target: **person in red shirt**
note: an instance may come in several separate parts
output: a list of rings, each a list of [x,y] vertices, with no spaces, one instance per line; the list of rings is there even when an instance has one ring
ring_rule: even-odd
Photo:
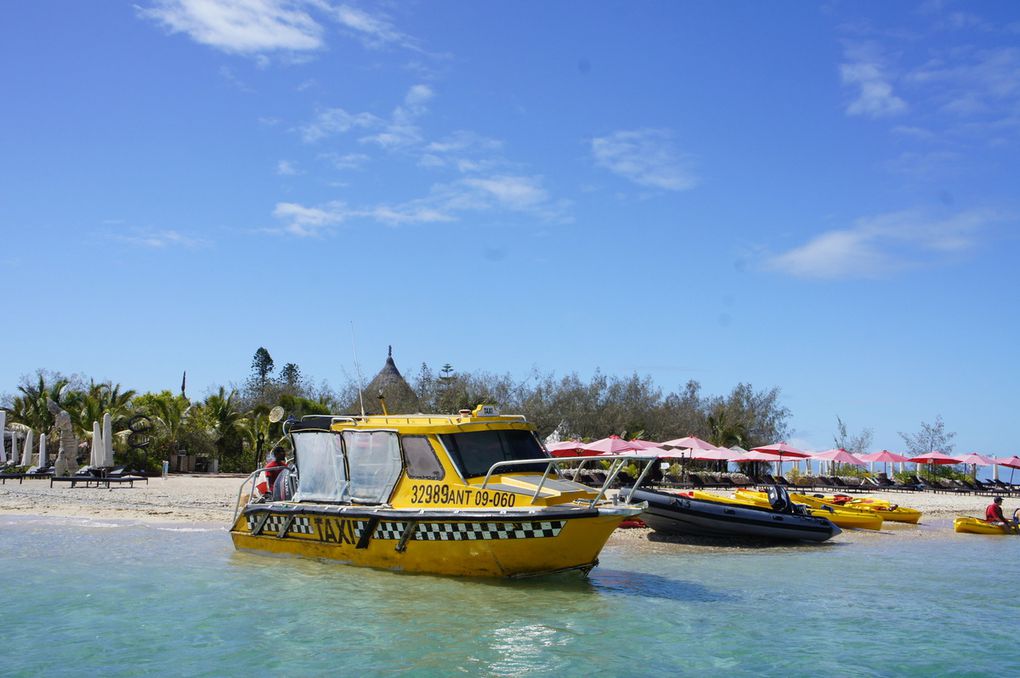
[[[275,482],[280,473],[287,467],[286,460],[286,453],[282,447],[277,447],[272,450],[273,459],[266,464],[265,471],[268,489],[268,494],[272,495]]]
[[[986,513],[985,520],[988,522],[1004,524],[1009,524],[1009,521],[1003,516],[1002,505],[1003,500],[1001,496],[994,497],[993,502],[986,507]]]

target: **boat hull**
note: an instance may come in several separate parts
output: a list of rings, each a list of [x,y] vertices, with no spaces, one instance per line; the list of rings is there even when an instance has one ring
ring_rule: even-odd
[[[959,517],[954,520],[954,531],[958,533],[987,534],[985,535],[1002,535],[1014,533],[1010,527],[993,523],[974,517]]]
[[[720,537],[732,536],[822,542],[840,533],[841,529],[825,518],[778,512],[763,508],[714,502],[646,490],[634,490],[633,500],[649,503],[641,518],[654,530],[661,533]]]
[[[598,555],[608,538],[623,519],[641,512],[638,507],[574,508],[492,512],[373,509],[365,507],[277,503],[248,506],[232,527],[231,534],[236,549],[329,560],[352,565],[409,572],[482,577],[512,577],[531,576],[570,570],[588,571],[597,564]]]

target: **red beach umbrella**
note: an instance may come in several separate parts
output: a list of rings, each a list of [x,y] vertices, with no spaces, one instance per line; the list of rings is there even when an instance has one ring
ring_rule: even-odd
[[[803,458],[812,456],[810,453],[802,451],[788,444],[784,441],[773,444],[752,448],[752,452],[771,452],[788,458],[793,457]]]
[[[808,453],[793,447],[784,441],[768,445],[752,448],[751,452],[776,453],[780,458],[774,461],[779,461],[779,469],[778,474],[782,472],[782,464],[784,456],[788,460],[795,458],[804,458],[812,456]]]
[[[573,440],[571,441],[564,441],[547,445],[546,448],[553,457],[570,457],[581,456],[584,443],[579,440]]]
[[[909,462],[921,463],[937,465],[945,465],[962,463],[960,459],[949,456],[940,451],[934,451],[908,459]]]

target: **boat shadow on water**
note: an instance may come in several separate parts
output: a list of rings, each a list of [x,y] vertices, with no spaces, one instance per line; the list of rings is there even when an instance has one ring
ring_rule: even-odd
[[[642,571],[614,569],[601,566],[596,568],[586,577],[566,573],[514,580],[500,579],[471,579],[471,583],[505,588],[524,589],[531,593],[548,593],[585,594],[605,596],[628,596],[687,602],[723,602],[733,600],[733,596],[725,591],[707,587],[701,584]]]

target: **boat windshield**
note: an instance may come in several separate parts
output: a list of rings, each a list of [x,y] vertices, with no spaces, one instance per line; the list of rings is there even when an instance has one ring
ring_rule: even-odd
[[[449,453],[452,460],[464,478],[485,476],[492,465],[497,462],[541,458],[548,457],[530,430],[490,430],[439,435],[440,439]],[[530,464],[503,468],[502,472],[544,472],[547,464]]]

